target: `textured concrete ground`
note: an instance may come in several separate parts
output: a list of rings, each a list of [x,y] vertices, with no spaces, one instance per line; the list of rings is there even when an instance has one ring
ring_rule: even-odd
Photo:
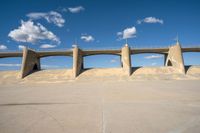
[[[58,79],[54,77],[57,82],[51,82],[52,78],[48,77],[45,72],[36,73],[20,82],[15,81],[9,83],[5,73],[1,73],[1,77],[5,77],[7,82],[0,82],[0,133],[200,133],[200,80],[174,80],[170,79],[158,80],[148,80],[149,78],[141,80],[114,78],[101,78],[86,80],[70,80],[66,82]],[[42,80],[39,76],[43,76],[45,75],[47,79]],[[62,77],[61,72],[59,77]]]

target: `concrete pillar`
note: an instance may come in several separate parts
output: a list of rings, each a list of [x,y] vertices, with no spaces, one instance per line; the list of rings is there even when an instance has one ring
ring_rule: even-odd
[[[168,54],[165,65],[167,66],[171,66],[175,68],[181,73],[185,74],[184,60],[183,59],[181,47],[179,43],[177,41],[177,44],[173,46],[170,47],[168,53]]]
[[[40,70],[41,69],[40,64],[40,60],[37,56],[37,53],[33,50],[25,48],[24,47],[23,51],[22,67],[21,68],[21,78],[23,78],[31,73],[36,70]]]
[[[129,46],[127,44],[122,48],[121,53],[121,58],[123,69],[128,76],[130,76],[132,72],[131,58],[131,54]]]
[[[164,54],[164,66],[166,66],[166,65],[168,54]]]
[[[122,56],[120,56],[120,66],[123,67]]]
[[[75,79],[79,74],[80,74],[83,69],[83,58],[81,49],[80,49],[77,47],[76,46],[73,50],[73,75]]]

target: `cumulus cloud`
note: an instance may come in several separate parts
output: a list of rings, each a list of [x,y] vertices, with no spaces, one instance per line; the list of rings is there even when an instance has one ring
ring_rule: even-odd
[[[18,28],[11,31],[10,32],[8,35],[10,37],[14,40],[20,42],[24,42],[33,43],[33,44],[41,40],[48,40],[53,41],[59,44],[60,42],[59,38],[50,31],[47,30],[44,26],[39,23],[35,24],[34,23],[34,22],[30,20],[28,21],[21,21],[21,26],[18,27]]]
[[[86,42],[91,42],[95,40],[95,38],[93,36],[89,35],[82,35],[81,38],[83,40]]]
[[[59,27],[63,27],[65,22],[65,18],[64,20],[62,16],[60,13],[53,11],[51,11],[47,13],[39,12],[34,12],[27,14],[27,18],[28,17],[32,20],[43,19],[47,20],[48,23],[52,23]]]
[[[76,6],[78,7],[69,7],[68,10],[72,13],[78,13],[85,10],[84,7],[80,6]]]
[[[50,48],[54,48],[58,46],[56,45],[47,44],[43,44],[39,47],[41,48],[45,48],[43,49]]]
[[[146,56],[143,58],[148,59],[156,59],[164,57],[161,55],[149,55],[151,56]]]
[[[135,27],[134,26],[132,27],[124,29],[122,32],[117,32],[117,36],[121,37],[118,39],[125,39],[132,38],[136,37],[136,32],[137,32]]]
[[[6,50],[7,48],[7,46],[5,45],[0,45],[0,50]]]
[[[23,45],[18,45],[18,49],[22,50],[23,49],[26,47]]]
[[[158,23],[162,24],[165,22],[161,19],[160,19],[153,17],[147,17],[141,20],[138,20],[137,22],[138,24],[145,23]]]

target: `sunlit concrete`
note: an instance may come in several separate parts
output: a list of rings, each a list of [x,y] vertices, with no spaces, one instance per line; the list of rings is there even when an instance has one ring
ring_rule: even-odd
[[[150,53],[154,53],[163,54],[165,58],[164,61],[166,66],[170,66],[176,69],[181,73],[184,74],[186,73],[182,54],[184,52],[200,52],[200,48],[199,47],[193,48],[181,48],[181,45],[177,42],[178,43],[174,45],[167,48],[141,48],[143,49],[130,48],[127,43],[123,48],[114,50],[113,49],[101,50],[83,50],[77,47],[74,48],[70,50],[60,51],[36,51],[29,49],[25,48],[22,52],[1,52],[0,54],[0,58],[15,57],[23,57],[21,72],[21,77],[23,78],[25,77],[36,70],[40,70],[40,58],[46,57],[49,56],[69,56],[73,57],[73,70],[72,74],[75,78],[79,76],[84,69],[83,65],[84,63],[83,57],[88,56],[103,54],[106,54],[120,56],[121,58],[122,69],[123,69],[127,76],[129,76],[132,74],[131,55],[135,54]]]

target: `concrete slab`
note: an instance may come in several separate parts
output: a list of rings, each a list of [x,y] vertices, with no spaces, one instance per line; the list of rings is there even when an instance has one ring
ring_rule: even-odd
[[[200,133],[200,96],[199,98],[200,88],[199,80],[148,80],[142,81],[122,80],[95,80],[83,81],[79,80],[72,82],[53,83],[49,82],[39,83],[29,80],[22,83],[0,84],[0,133],[47,133],[98,133],[177,133],[186,133],[190,132],[195,133]]]

